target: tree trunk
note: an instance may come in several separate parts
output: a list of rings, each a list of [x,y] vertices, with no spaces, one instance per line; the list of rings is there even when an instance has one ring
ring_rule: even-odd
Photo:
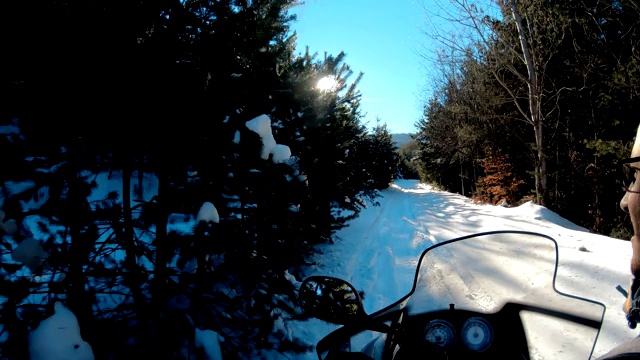
[[[141,290],[142,288],[142,280],[140,270],[137,259],[137,250],[135,234],[133,224],[131,204],[131,187],[132,171],[129,158],[123,158],[122,177],[123,209],[123,232],[122,245],[126,252],[125,262],[126,270],[125,274],[126,278],[126,285],[130,288],[134,303],[134,308],[136,309],[136,313],[144,319],[146,300],[144,295]]]
[[[89,209],[85,195],[81,188],[87,184],[80,178],[77,157],[80,150],[72,145],[70,149],[69,165],[71,178],[68,184],[68,207],[69,215],[68,228],[70,240],[69,253],[70,257],[69,270],[67,276],[68,281],[67,306],[76,316],[85,339],[93,339],[94,332],[92,307],[94,302],[90,297],[86,289],[87,279],[83,268],[87,263],[94,239],[89,239],[85,233],[91,219],[88,215]]]
[[[464,180],[463,173],[463,167],[462,160],[460,160],[460,169],[461,187],[462,195],[465,196]]]
[[[535,136],[537,151],[537,157],[535,179],[537,204],[546,206],[547,184],[546,164],[543,137],[543,122],[540,112],[541,90],[538,84],[536,70],[533,63],[524,28],[514,0],[510,0],[508,3],[517,26],[519,37],[528,74],[528,82],[527,80],[530,120],[534,127]]]
[[[156,236],[154,241],[155,249],[155,265],[153,283],[153,310],[155,313],[155,325],[157,346],[156,350],[160,357],[164,357],[170,352],[172,341],[172,334],[166,320],[166,306],[168,299],[167,285],[168,275],[168,269],[167,265],[170,259],[167,228],[168,222],[167,195],[166,189],[169,185],[169,180],[166,170],[162,169],[157,169],[158,183],[158,191],[156,203],[151,205],[156,207]]]
[[[137,173],[138,185],[138,189],[137,196],[139,201],[143,201],[144,197],[143,198],[144,192],[143,184],[144,176],[144,171],[143,167],[144,160],[141,160],[141,164],[139,165]]]
[[[131,198],[131,180],[132,172],[127,160],[124,160],[125,164],[122,170],[123,215],[123,246],[126,251],[126,256],[125,261],[127,265],[127,271],[133,271],[137,267],[137,263],[135,251],[135,243],[133,226],[132,221]]]

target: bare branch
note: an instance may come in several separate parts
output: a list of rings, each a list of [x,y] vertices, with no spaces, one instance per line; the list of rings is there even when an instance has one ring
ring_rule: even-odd
[[[521,106],[517,100],[518,97],[516,95],[509,87],[498,75],[496,72],[492,72],[495,78],[503,87],[509,94],[512,98],[515,105],[520,113],[521,113],[528,123],[533,125],[533,123],[530,119],[528,114]]]

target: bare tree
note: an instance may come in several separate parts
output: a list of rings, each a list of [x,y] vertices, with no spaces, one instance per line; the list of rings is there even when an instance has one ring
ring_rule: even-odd
[[[520,115],[519,119],[532,126],[535,137],[535,145],[532,158],[535,166],[535,179],[536,199],[538,204],[544,205],[547,194],[547,171],[544,136],[544,129],[550,113],[556,110],[560,92],[554,85],[551,79],[545,78],[545,71],[550,60],[558,51],[558,47],[563,40],[568,23],[564,18],[554,13],[553,5],[544,4],[539,0],[489,0],[474,2],[466,0],[430,1],[422,4],[430,19],[424,32],[437,46],[435,58],[427,53],[424,57],[428,61],[443,61],[443,54],[448,54],[447,61],[458,64],[470,55],[478,58],[478,62],[484,62],[496,80],[505,90]],[[545,87],[551,90],[546,92]]]

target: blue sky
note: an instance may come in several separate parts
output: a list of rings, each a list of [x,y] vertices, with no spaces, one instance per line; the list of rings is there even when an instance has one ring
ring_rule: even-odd
[[[426,98],[424,91],[427,80],[424,74],[424,61],[419,58],[418,51],[425,37],[420,30],[425,13],[418,0],[306,0],[305,4],[292,10],[298,17],[292,28],[297,32],[298,37],[296,53],[304,52],[306,47],[322,56],[326,50],[327,54],[337,55],[341,50],[346,53],[345,63],[349,64],[356,75],[360,70],[365,74],[359,85],[362,96],[361,111],[366,114],[364,121],[369,127],[376,126],[376,115],[387,125],[391,133],[416,133],[415,123],[419,120],[423,103]]]

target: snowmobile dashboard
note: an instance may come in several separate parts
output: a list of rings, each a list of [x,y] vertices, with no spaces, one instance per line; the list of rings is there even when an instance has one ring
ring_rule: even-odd
[[[414,358],[419,353],[421,358],[441,359],[485,359],[508,358],[529,359],[529,354],[525,332],[519,316],[518,308],[513,306],[506,306],[496,313],[488,314],[456,309],[452,305],[450,309],[410,316],[406,316],[394,326],[392,331],[387,336],[387,346],[388,358],[399,360]]]

